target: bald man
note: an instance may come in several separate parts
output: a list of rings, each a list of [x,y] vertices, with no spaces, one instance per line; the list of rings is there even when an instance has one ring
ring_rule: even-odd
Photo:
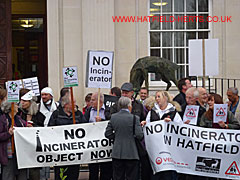
[[[197,89],[199,93],[198,101],[201,106],[205,109],[206,109],[208,100],[208,95],[206,89],[202,87],[198,87]]]

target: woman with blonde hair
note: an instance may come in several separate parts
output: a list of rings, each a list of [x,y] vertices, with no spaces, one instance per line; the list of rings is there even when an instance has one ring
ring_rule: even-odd
[[[179,123],[183,123],[181,118],[179,114],[177,113],[181,111],[181,107],[180,106],[177,102],[174,101],[173,102],[171,97],[167,91],[157,91],[155,97],[156,102],[151,110],[148,114],[146,119],[146,123],[160,120],[164,120],[168,122],[171,121],[177,122]]]
[[[181,118],[179,114],[177,113],[181,111],[181,107],[180,106],[177,102],[173,101],[172,102],[172,98],[167,91],[158,91],[157,93],[156,91],[155,98],[156,102],[154,104],[153,108],[149,111],[147,116],[146,121],[142,121],[141,124],[144,125],[147,123],[149,123],[155,121],[164,120],[165,122],[169,122],[171,121],[179,123],[183,123]],[[164,180],[177,180],[177,173],[176,171],[168,170],[170,171],[165,171],[159,172],[154,175],[152,179],[157,180],[159,179]]]

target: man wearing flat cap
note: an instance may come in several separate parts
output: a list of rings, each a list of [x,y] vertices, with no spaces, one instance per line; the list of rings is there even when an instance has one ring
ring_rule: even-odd
[[[121,86],[122,95],[121,93],[122,96],[130,98],[132,101],[132,111],[131,113],[136,115],[139,116],[140,120],[141,121],[145,120],[145,118],[146,114],[145,116],[143,105],[138,101],[133,98],[134,93],[133,88],[133,87],[132,83],[127,82],[125,83]],[[120,108],[118,107],[118,103],[117,103],[113,105],[110,111],[111,113],[112,114],[113,114],[120,111]]]

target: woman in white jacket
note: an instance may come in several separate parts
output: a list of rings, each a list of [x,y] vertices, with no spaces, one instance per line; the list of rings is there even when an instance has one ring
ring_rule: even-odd
[[[167,91],[157,91],[155,97],[156,103],[155,103],[153,108],[149,112],[147,116],[146,121],[141,122],[142,125],[155,121],[164,120],[165,122],[169,122],[171,121],[182,124],[183,122],[179,114],[177,113],[182,110],[181,109],[180,105],[176,102],[172,101],[172,99]],[[155,174],[152,179],[155,180],[177,180],[177,172],[175,171],[170,170],[166,171],[162,171]]]
[[[154,105],[154,106],[151,111],[150,110],[146,118],[146,122],[143,122],[143,124],[151,122],[160,120],[164,120],[168,122],[171,121],[179,123],[183,123],[183,122],[178,112],[182,111],[180,105],[176,102],[174,100],[173,102],[171,97],[167,91],[158,91],[155,96],[156,102]]]

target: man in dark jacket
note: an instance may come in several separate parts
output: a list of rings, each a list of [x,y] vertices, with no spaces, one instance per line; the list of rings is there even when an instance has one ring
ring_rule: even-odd
[[[132,101],[132,111],[131,113],[136,115],[140,118],[140,122],[141,121],[145,120],[146,116],[142,103],[141,103],[133,98],[134,93],[133,89],[133,85],[130,83],[127,82],[125,83],[121,86],[122,96],[124,96],[130,98]],[[120,108],[118,107],[118,103],[116,102],[117,103],[112,106],[110,111],[112,115],[113,114],[116,113],[120,111]]]
[[[49,121],[48,126],[71,125],[72,123],[73,125],[72,108],[72,104],[71,100],[70,95],[68,92],[66,95],[61,98],[61,104],[52,114]],[[62,168],[67,171],[63,173],[68,177],[64,180],[78,180],[79,174],[79,165],[70,165],[66,166],[58,166],[54,167],[55,179],[56,180],[60,180],[60,169],[62,169]],[[77,110],[75,105],[75,119],[77,124],[81,123],[85,123],[87,122],[81,111]],[[75,99],[74,102],[75,104]]]
[[[177,94],[173,100],[174,101],[178,102],[181,106],[185,104],[186,104],[186,97],[185,92],[186,94],[187,89],[191,88],[192,86],[191,82],[189,78],[183,78],[179,80],[177,85],[180,92],[178,95]]]

